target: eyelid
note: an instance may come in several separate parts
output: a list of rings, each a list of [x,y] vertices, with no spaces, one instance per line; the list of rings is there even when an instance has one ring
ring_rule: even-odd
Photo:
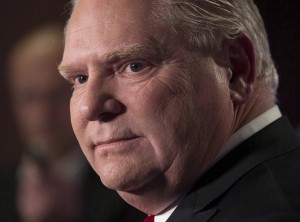
[[[68,81],[70,81],[74,80],[77,76],[82,75],[84,75],[84,72],[78,71],[74,71],[68,70],[67,72],[63,71],[65,72],[60,72],[62,77]]]
[[[136,60],[132,60],[124,63],[118,68],[116,73],[119,74],[126,74],[133,73],[137,75],[138,74],[143,72],[146,68],[151,66],[151,63],[148,62],[143,60],[138,60],[138,59]],[[141,70],[136,72],[130,71],[126,71],[130,65],[134,64],[135,63],[139,63],[143,65],[143,66]]]
[[[79,74],[81,73],[75,74],[71,74],[70,72],[67,76],[65,75],[64,77],[71,86],[71,90],[74,91],[74,89],[81,85],[85,84],[84,83],[82,84],[78,82],[78,77],[80,77],[84,76],[88,78],[88,75],[84,74],[85,73]]]
[[[81,76],[82,77],[86,78],[85,83],[88,79],[88,75],[82,74],[78,74],[74,79],[74,81],[78,80]]]
[[[131,72],[136,73],[140,72],[141,71],[146,67],[147,67],[147,64],[143,63],[145,62],[140,62],[136,61],[138,62],[132,62],[128,63],[125,67],[125,72],[127,73]],[[126,69],[129,69],[133,67],[130,67],[134,64],[137,64],[142,66],[141,69],[142,70],[140,70],[136,72],[134,72],[133,70],[131,71]]]

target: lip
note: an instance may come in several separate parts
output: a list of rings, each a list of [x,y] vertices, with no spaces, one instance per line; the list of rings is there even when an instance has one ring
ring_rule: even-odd
[[[140,137],[134,136],[136,137],[132,137],[116,138],[111,139],[103,141],[102,141],[95,143],[95,148],[99,148],[101,149],[108,148],[119,147],[126,144],[127,143],[132,142],[132,141],[137,139]]]

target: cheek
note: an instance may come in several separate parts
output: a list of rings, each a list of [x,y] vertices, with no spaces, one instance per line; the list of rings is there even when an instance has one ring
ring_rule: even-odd
[[[72,97],[70,103],[70,111],[71,123],[73,131],[81,149],[83,153],[92,167],[93,169],[95,166],[94,167],[95,163],[92,153],[90,151],[89,147],[87,147],[87,139],[86,134],[87,134],[86,130],[87,126],[87,122],[84,120],[80,114],[79,105],[79,101]]]
[[[178,154],[180,147],[184,146],[187,138],[187,125],[189,115],[186,106],[188,102],[186,98],[187,96],[187,91],[179,90],[173,87],[172,84],[168,84],[160,79],[155,79],[137,93],[132,93],[133,96],[127,97],[127,104],[129,117],[127,118],[133,120],[134,125],[149,141],[155,151],[154,155],[160,165],[160,167],[164,172],[169,168]],[[178,83],[177,86],[181,86]]]
[[[72,97],[70,101],[70,114],[71,124],[74,132],[79,143],[81,143],[81,140],[83,136],[84,131],[84,122],[85,122],[83,118],[81,117],[79,107],[79,100],[76,100],[78,99]]]

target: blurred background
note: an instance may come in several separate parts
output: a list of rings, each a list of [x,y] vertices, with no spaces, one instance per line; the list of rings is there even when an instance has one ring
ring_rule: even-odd
[[[0,185],[5,182],[7,186],[12,179],[9,173],[2,174],[17,166],[23,145],[20,139],[20,137],[12,111],[6,81],[7,66],[7,57],[13,46],[17,42],[34,29],[48,22],[55,22],[60,24],[64,24],[68,17],[69,11],[68,0],[50,0],[46,1],[34,0],[24,0],[20,1],[14,0],[0,2],[1,39],[0,44],[0,75],[4,78],[0,82],[0,170],[1,175]],[[278,95],[278,100],[279,106],[284,114],[288,116],[292,123],[297,129],[300,125],[300,76],[299,72],[300,68],[300,43],[299,39],[300,33],[300,0],[279,1],[261,0],[255,0],[258,6],[264,19],[268,34],[271,47],[272,54],[280,76],[280,85]],[[0,197],[11,197],[14,192],[12,180],[12,189],[8,189],[4,190],[0,187]],[[3,209],[0,204],[0,215]]]
[[[1,37],[0,46],[1,51],[0,54],[0,75],[4,78],[0,82],[0,138],[1,142],[0,149],[0,169],[8,167],[15,164],[18,160],[22,146],[18,137],[18,133],[13,115],[12,113],[6,78],[7,68],[7,63],[8,55],[16,42],[17,42],[27,35],[34,29],[50,21],[54,21],[63,24],[69,14],[65,11],[67,0],[53,0],[49,1],[29,0],[18,1],[16,0],[10,1],[1,1],[0,4]]]

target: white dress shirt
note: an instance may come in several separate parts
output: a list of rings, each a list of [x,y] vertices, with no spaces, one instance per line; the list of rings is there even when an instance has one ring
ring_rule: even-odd
[[[278,107],[276,105],[260,115],[239,129],[233,134],[231,136],[225,145],[223,146],[215,159],[215,160],[211,166],[213,165],[221,159],[228,153],[236,147],[241,143],[262,129],[268,125],[281,117],[282,115]],[[178,205],[177,205],[165,213],[159,215],[155,215],[154,222],[166,222],[167,220],[174,211]]]

